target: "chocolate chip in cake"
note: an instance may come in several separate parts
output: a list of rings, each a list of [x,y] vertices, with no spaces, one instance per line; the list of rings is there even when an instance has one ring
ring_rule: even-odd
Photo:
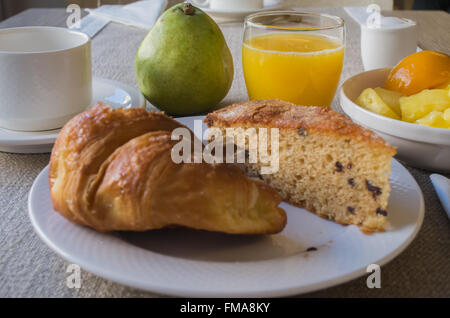
[[[373,185],[369,182],[371,181],[366,180],[366,186],[368,191],[372,192],[373,198],[376,199],[376,197],[382,194],[381,188]]]
[[[352,164],[350,163],[348,164],[347,165],[347,169],[352,169]]]
[[[355,186],[355,182],[353,178],[349,178],[348,181],[348,182],[353,188]]]
[[[377,214],[384,215],[382,216],[387,216],[387,211],[380,208],[377,208],[376,213]]]
[[[335,163],[336,169],[335,171],[339,172],[343,172],[343,165],[338,161]]]
[[[350,206],[348,206],[347,209],[348,212],[352,214],[355,214],[355,208],[354,208]]]
[[[299,127],[298,130],[298,134],[301,136],[308,136],[308,131],[302,127]]]
[[[306,249],[307,252],[316,251],[317,251],[317,248],[315,247],[310,247]]]

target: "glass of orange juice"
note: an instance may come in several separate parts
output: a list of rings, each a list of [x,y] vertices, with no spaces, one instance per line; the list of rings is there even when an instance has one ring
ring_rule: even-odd
[[[242,50],[242,59],[244,75],[248,93],[250,99],[279,99],[302,105],[330,106],[338,84],[343,64],[345,48],[345,39],[344,20],[338,17],[326,14],[284,11],[254,13],[246,18]]]

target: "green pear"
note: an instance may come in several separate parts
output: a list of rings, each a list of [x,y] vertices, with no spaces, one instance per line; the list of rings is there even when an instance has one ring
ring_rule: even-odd
[[[217,24],[204,12],[188,3],[181,3],[170,8],[164,12],[142,42],[136,56],[135,63],[135,74],[138,85],[142,93],[150,103],[169,114],[180,116],[209,111],[223,99],[230,89],[233,77],[233,63],[231,53]]]

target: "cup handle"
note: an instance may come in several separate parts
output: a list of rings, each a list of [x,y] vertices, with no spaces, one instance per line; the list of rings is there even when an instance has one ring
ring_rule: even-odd
[[[203,6],[204,6],[208,5],[209,1],[210,0],[191,0],[191,1],[194,5]]]

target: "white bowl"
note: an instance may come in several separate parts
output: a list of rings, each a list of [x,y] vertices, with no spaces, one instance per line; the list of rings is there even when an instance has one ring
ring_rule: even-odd
[[[435,171],[450,172],[450,129],[438,128],[430,127],[406,122],[382,116],[367,110],[359,106],[354,102],[363,90],[367,88],[383,87],[386,79],[390,70],[389,68],[383,68],[364,72],[347,79],[343,84],[340,90],[340,103],[343,110],[352,120],[376,132],[389,143],[397,148],[397,158],[404,161],[410,165],[421,168]]]

